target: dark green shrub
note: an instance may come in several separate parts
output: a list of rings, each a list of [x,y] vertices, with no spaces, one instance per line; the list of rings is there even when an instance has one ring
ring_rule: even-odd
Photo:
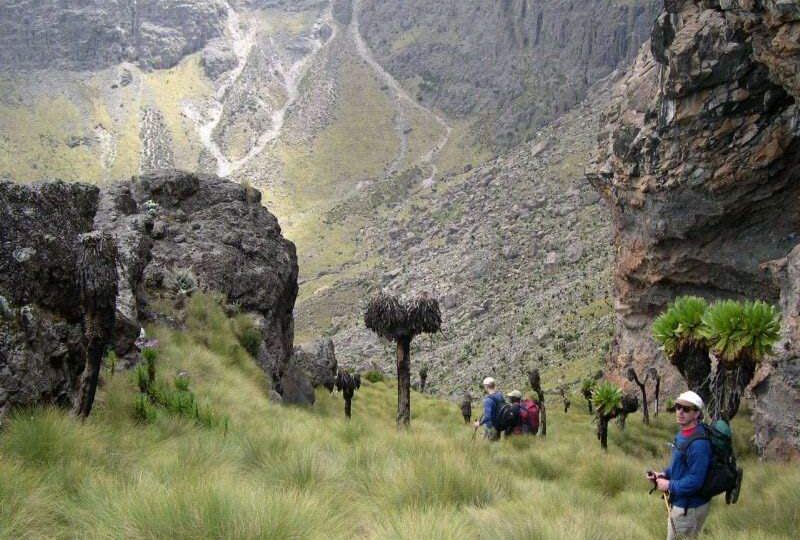
[[[143,393],[137,395],[134,404],[134,417],[137,421],[145,423],[151,423],[157,418],[157,411],[151,402],[149,396]]]
[[[257,358],[260,347],[263,339],[260,331],[252,325],[242,328],[237,334],[238,341],[241,345],[253,358]]]
[[[190,381],[187,375],[183,374],[178,374],[174,381],[175,388],[179,391],[183,391],[184,392],[188,391]]]
[[[156,361],[158,353],[154,348],[147,347],[141,352],[146,364],[148,379],[151,384],[155,381],[156,373]]]
[[[147,369],[143,364],[138,364],[134,372],[137,386],[142,394],[148,394],[150,387],[150,380]]]
[[[375,370],[371,370],[363,373],[363,378],[371,383],[376,383],[381,382],[385,380],[384,374],[382,372]]]
[[[104,361],[105,365],[109,372],[109,376],[113,377],[118,362],[118,358],[114,350],[109,350],[106,355]]]

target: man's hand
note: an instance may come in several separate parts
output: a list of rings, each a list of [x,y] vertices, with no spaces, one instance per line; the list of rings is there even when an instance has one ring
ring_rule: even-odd
[[[473,425],[476,429],[480,424],[478,420],[477,420],[473,422]]]
[[[669,480],[665,478],[659,476],[656,480],[656,487],[659,491],[664,492],[670,491],[669,490]]]

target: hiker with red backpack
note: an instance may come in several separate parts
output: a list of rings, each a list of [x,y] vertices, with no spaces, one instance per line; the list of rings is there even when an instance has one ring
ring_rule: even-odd
[[[507,437],[516,434],[531,433],[535,434],[538,430],[538,406],[530,400],[522,401],[522,395],[520,391],[514,390],[508,394],[510,403],[501,402],[495,410],[495,414],[493,422],[496,429]]]
[[[480,420],[475,421],[474,426],[476,430],[482,425],[484,428],[484,437],[491,441],[496,441],[500,439],[500,431],[497,427],[496,422],[497,413],[500,408],[505,402],[503,394],[496,389],[496,383],[494,378],[490,377],[486,377],[483,381],[483,385],[486,396],[483,401],[484,409],[484,413]]]
[[[518,407],[519,413],[519,418],[518,422],[511,430],[506,432],[508,434],[523,434],[536,435],[539,427],[539,408],[538,404],[535,400],[529,399],[522,400],[522,392],[515,390],[509,393],[509,398],[512,405]]]

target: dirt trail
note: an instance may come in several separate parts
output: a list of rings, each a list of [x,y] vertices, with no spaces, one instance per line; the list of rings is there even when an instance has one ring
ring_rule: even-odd
[[[359,19],[361,5],[359,0],[353,0],[352,9],[352,20],[350,25],[349,32],[359,55],[377,74],[390,90],[396,102],[395,128],[401,141],[399,152],[388,169],[389,174],[397,171],[407,156],[408,148],[408,129],[410,125],[402,107],[406,106],[420,111],[433,118],[436,123],[443,129],[443,136],[420,158],[419,165],[430,166],[430,174],[423,182],[428,185],[433,183],[437,170],[434,160],[448,142],[452,132],[452,128],[442,116],[423,106],[413,99],[397,80],[375,59],[361,34]]]

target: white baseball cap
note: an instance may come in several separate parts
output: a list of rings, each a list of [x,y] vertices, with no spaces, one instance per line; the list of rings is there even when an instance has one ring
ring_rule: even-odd
[[[483,386],[491,386],[495,385],[495,379],[491,377],[486,377],[483,381]]]
[[[517,398],[521,399],[522,398],[522,394],[521,392],[517,390],[513,390],[507,395],[511,398]]]
[[[702,410],[704,407],[704,403],[701,397],[696,393],[692,391],[686,391],[679,395],[675,402],[680,404],[694,407],[699,410]]]

